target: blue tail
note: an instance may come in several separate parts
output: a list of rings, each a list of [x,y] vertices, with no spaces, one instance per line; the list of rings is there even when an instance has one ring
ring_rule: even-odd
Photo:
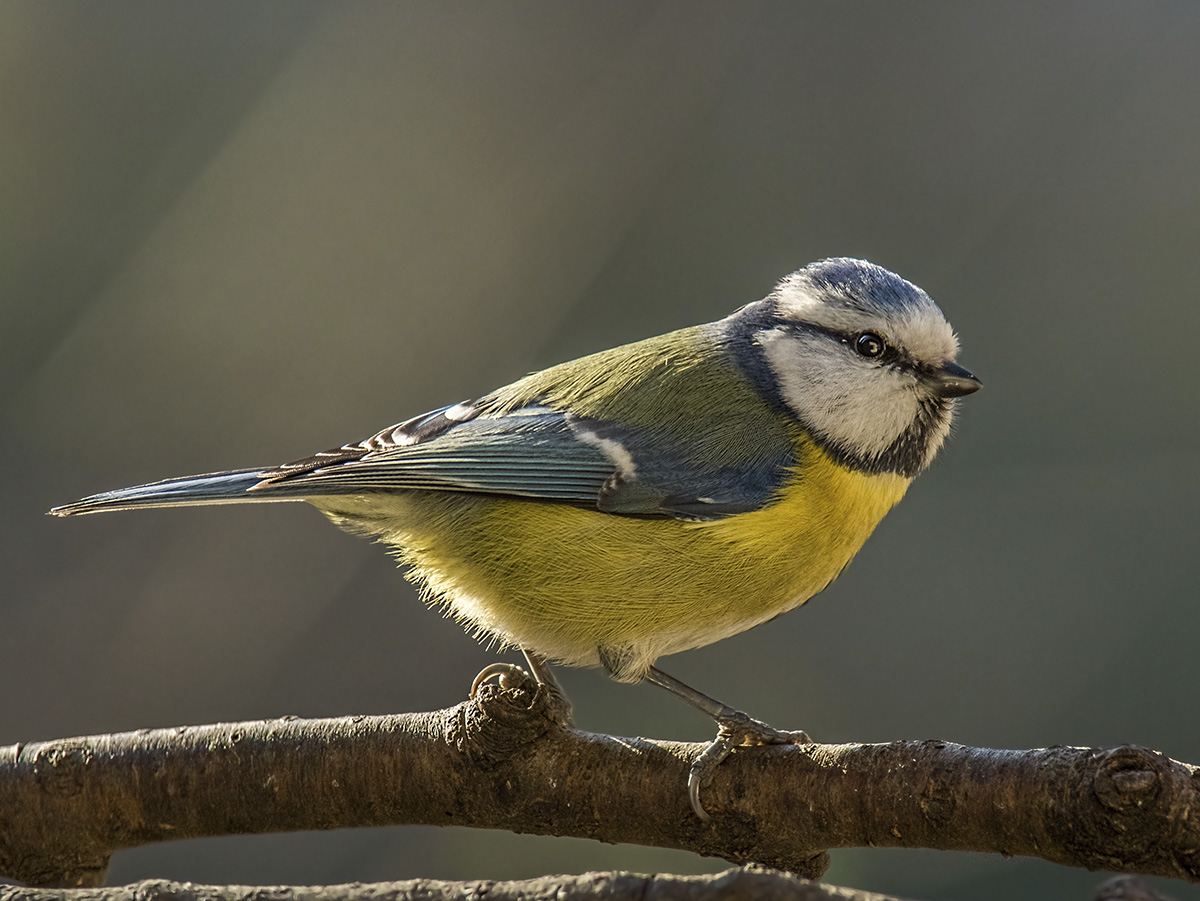
[[[302,490],[286,490],[286,481],[273,490],[250,492],[272,470],[266,468],[241,470],[174,478],[143,485],[100,493],[70,504],[57,507],[48,512],[57,516],[79,515],[105,511],[145,508],[270,501],[297,501],[303,499]]]

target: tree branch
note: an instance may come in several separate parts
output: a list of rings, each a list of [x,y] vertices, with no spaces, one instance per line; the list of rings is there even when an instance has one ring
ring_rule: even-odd
[[[1105,750],[1060,747],[1027,751],[975,749],[939,741],[743,748],[719,767],[703,798],[715,821],[705,826],[689,810],[685,788],[688,766],[704,745],[617,738],[569,729],[565,706],[555,694],[523,685],[485,685],[475,700],[441,711],[421,714],[312,720],[294,719],[142,731],[0,747],[0,874],[34,885],[99,885],[112,851],[158,841],[205,836],[403,824],[461,825],[684,849],[738,863],[753,861],[814,878],[827,866],[825,849],[856,846],[920,847],[1033,856],[1072,866],[1200,880],[1200,770],[1151,751],[1130,747]]]
[[[740,869],[704,876],[641,875],[621,872],[607,872],[549,876],[517,881],[474,880],[465,882],[434,880],[410,880],[388,883],[317,886],[214,886],[158,880],[148,880],[124,886],[72,890],[70,901],[261,901],[264,897],[276,901],[459,901],[464,898],[485,898],[489,901],[525,901],[532,898],[552,898],[556,901],[631,901],[637,899],[659,901],[731,901],[752,898],[756,901],[901,901],[895,897],[818,884],[786,873]],[[61,890],[11,890],[12,901],[62,901]],[[10,901],[4,887],[0,885],[0,901]],[[1106,901],[1132,901],[1124,898],[1110,898]],[[1139,901],[1158,901],[1147,897]]]

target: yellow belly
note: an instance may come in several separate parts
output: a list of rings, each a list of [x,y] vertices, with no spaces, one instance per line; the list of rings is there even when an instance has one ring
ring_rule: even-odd
[[[863,475],[840,466],[814,447],[775,501],[758,511],[709,522],[629,518],[555,504],[446,493],[419,493],[312,499],[315,504],[345,528],[376,534],[393,547],[428,596],[480,633],[572,665],[596,665],[599,647],[610,649],[621,662],[620,679],[638,680],[657,657],[711,643],[763,622],[808,600],[838,575],[911,482],[898,475]]]

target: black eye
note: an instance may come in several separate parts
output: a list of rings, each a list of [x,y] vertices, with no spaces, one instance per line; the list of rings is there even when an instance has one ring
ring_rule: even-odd
[[[857,352],[864,357],[873,358],[881,356],[887,348],[885,341],[878,335],[872,332],[862,332],[855,341],[854,346]]]

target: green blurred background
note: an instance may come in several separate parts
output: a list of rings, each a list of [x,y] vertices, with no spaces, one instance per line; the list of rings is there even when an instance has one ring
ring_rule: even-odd
[[[492,654],[420,604],[386,555],[299,505],[150,512],[61,521],[43,511],[91,492],[178,474],[282,461],[361,437],[431,407],[476,396],[535,367],[728,313],[795,267],[828,255],[862,255],[927,288],[961,334],[962,360],[987,386],[962,404],[956,436],[839,582],[809,607],[745,635],[666,661],[668,671],[781,727],[803,727],[824,742],[938,738],[1001,748],[1139,743],[1200,762],[1200,730],[1195,717],[1200,514],[1196,356],[1200,319],[1200,5],[1150,2],[1000,3],[446,3],[117,2],[0,4],[0,530],[0,744],[117,730],[287,715],[322,716],[431,709],[456,703]],[[599,868],[699,872],[724,865],[685,854],[457,829],[395,829],[181,842],[117,854],[111,878],[303,883],[419,877],[516,877]],[[1085,897],[1102,877],[1027,860],[907,851],[836,851],[829,881],[928,899]],[[708,739],[711,725],[659,691],[576,670],[562,674],[584,728],[678,739]]]

